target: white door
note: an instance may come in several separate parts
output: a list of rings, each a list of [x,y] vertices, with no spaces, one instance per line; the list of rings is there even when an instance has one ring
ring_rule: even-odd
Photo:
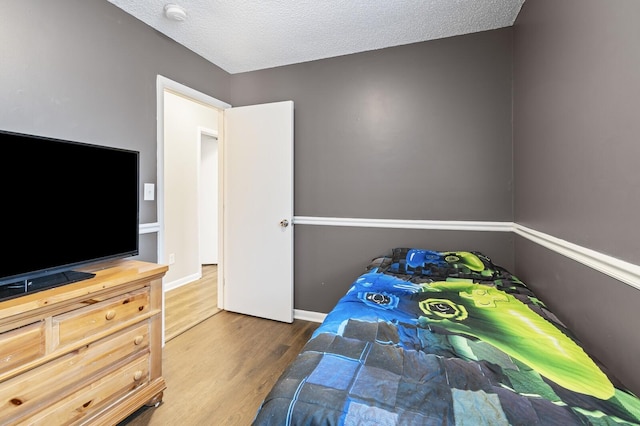
[[[223,261],[223,304],[225,310],[286,322],[293,322],[293,101],[224,109],[224,121],[223,182],[224,188]]]

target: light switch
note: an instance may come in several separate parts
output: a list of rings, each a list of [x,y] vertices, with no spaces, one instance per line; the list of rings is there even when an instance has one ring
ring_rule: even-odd
[[[144,186],[144,200],[154,200],[155,192],[155,185],[152,183],[145,183]]]

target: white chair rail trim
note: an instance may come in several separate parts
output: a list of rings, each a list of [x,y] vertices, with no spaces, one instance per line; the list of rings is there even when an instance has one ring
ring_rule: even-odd
[[[159,232],[160,228],[159,224],[160,223],[157,222],[153,223],[149,223],[139,224],[139,234],[146,234],[150,233]]]
[[[317,217],[303,216],[294,216],[293,221],[294,225],[346,226],[347,227],[365,227],[384,228],[407,229],[448,230],[477,231],[511,232],[513,227],[511,222],[468,221],[415,220],[379,219],[357,218]]]
[[[294,216],[293,225],[332,226],[384,228],[465,231],[513,232],[526,239],[567,257],[640,290],[640,266],[570,242],[512,222],[464,221],[413,220],[351,218],[296,216]],[[139,234],[158,232],[160,227],[158,222],[139,225]],[[303,311],[299,311],[304,316],[308,316]]]
[[[513,230],[516,234],[589,267],[640,290],[640,266],[613,257],[550,235],[531,229],[519,224],[513,223]]]
[[[512,232],[524,238],[574,260],[582,264],[640,290],[640,266],[613,257],[605,254],[512,222],[464,221],[414,220],[321,217],[295,216],[293,220],[294,225],[335,226],[410,229],[470,231]]]

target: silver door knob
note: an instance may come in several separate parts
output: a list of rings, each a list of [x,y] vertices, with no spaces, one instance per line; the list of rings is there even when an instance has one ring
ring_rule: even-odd
[[[288,227],[289,223],[288,220],[284,219],[280,221],[280,226],[284,228]]]

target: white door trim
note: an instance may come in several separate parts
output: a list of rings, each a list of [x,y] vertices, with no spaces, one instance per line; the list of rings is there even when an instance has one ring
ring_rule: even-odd
[[[197,185],[196,192],[200,195],[203,184],[201,180],[202,152],[202,146],[204,137],[210,137],[215,139],[217,144],[219,144],[219,133],[217,130],[201,126],[197,126],[197,157],[196,161],[197,167]],[[199,229],[198,236],[198,242],[200,258],[202,260],[202,242],[201,237],[202,231]],[[220,206],[221,193],[221,187],[219,182],[217,191],[218,197],[218,206]],[[199,205],[197,215],[198,213],[198,222],[200,225],[201,215],[201,205]],[[218,157],[218,175],[219,173],[219,165],[221,161]],[[218,226],[222,220],[218,215]],[[218,214],[221,209],[218,207]],[[217,252],[220,252],[219,247]],[[218,230],[218,236],[219,234],[219,228]],[[201,267],[200,271],[202,271]]]

